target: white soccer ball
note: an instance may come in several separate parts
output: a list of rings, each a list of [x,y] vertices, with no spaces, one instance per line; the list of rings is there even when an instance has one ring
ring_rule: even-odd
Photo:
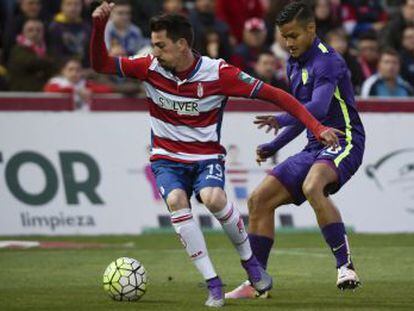
[[[121,257],[109,264],[103,275],[103,283],[104,289],[112,299],[119,301],[131,301],[138,300],[145,294],[147,287],[147,273],[143,265],[136,259],[125,257]]]

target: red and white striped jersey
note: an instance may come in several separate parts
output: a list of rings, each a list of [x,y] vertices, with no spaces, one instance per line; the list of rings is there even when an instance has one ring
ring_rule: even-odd
[[[225,156],[225,149],[220,144],[220,136],[222,117],[224,109],[228,96],[250,97],[254,98],[264,83],[252,77],[222,60],[218,60],[207,57],[199,57],[193,71],[182,81],[171,72],[161,66],[155,57],[149,55],[144,57],[119,58],[117,62],[117,69],[120,75],[136,78],[143,81],[149,106],[152,136],[152,145],[151,160],[166,159],[182,162],[191,162],[203,160],[221,158]]]

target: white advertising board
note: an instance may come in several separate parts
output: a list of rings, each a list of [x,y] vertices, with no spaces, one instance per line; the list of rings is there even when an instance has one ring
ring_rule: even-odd
[[[159,227],[158,215],[168,215],[158,193],[148,166],[148,146],[150,142],[150,129],[147,114],[143,112],[113,112],[99,113],[77,112],[2,112],[0,116],[0,235],[44,234],[51,235],[140,233],[145,227]],[[333,198],[341,211],[346,224],[353,227],[359,232],[414,232],[414,142],[411,135],[414,114],[374,114],[364,113],[363,118],[367,133],[366,152],[363,165],[350,182]],[[247,215],[246,200],[248,195],[272,167],[269,162],[259,168],[255,163],[254,151],[257,145],[271,139],[271,135],[257,130],[252,123],[255,113],[230,112],[225,114],[222,135],[223,146],[230,147],[227,162],[226,189],[231,200],[235,201],[242,212]],[[315,226],[316,222],[312,209],[306,204],[299,207],[292,206],[280,207],[278,214],[289,214],[295,227]],[[279,152],[278,162],[300,150],[306,141],[302,136]],[[207,214],[206,210],[194,201],[194,213]]]

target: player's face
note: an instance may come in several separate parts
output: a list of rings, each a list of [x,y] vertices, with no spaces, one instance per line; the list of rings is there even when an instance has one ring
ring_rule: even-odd
[[[315,37],[315,23],[311,22],[312,23],[303,24],[295,20],[283,25],[279,28],[281,35],[285,42],[287,49],[292,57],[296,58],[300,56],[310,48],[312,44]]]
[[[167,30],[160,30],[162,31],[152,32],[151,35],[151,41],[153,50],[152,53],[157,59],[161,66],[168,70],[174,70],[180,58],[182,50],[182,43],[179,39],[176,43],[171,39],[167,37]]]

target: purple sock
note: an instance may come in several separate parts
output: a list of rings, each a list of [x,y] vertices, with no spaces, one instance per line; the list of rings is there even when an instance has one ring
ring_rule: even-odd
[[[270,238],[253,234],[249,234],[249,239],[253,253],[263,268],[266,269],[268,260],[272,246],[274,242],[274,240]]]
[[[336,259],[337,264],[337,268],[342,267],[340,266],[346,265],[350,268],[353,269],[348,241],[344,224],[342,223],[332,223],[327,225],[321,229],[323,235],[325,239]]]

